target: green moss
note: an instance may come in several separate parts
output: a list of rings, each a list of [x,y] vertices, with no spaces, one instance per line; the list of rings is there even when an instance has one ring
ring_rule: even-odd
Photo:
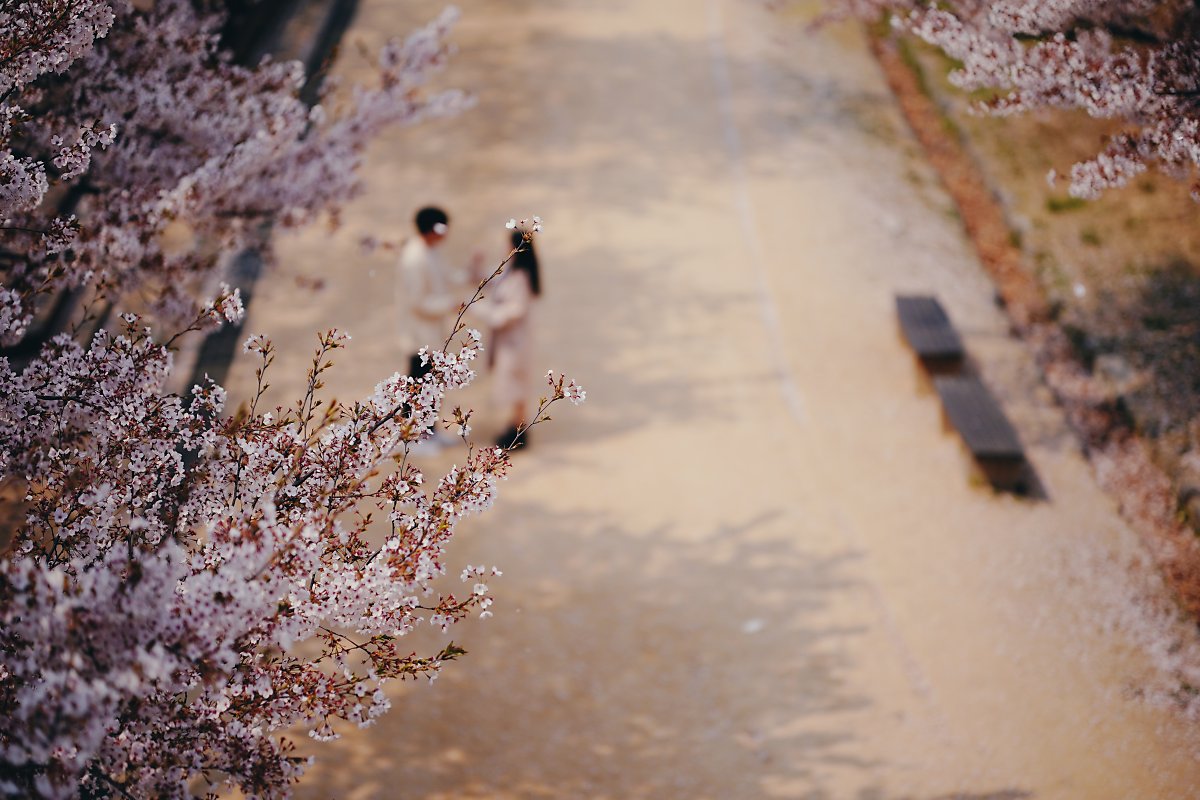
[[[1060,213],[1078,210],[1085,207],[1089,202],[1080,198],[1067,196],[1069,197],[1049,197],[1046,201],[1046,207],[1049,212],[1054,213]]]
[[[888,37],[892,32],[891,15],[887,12],[883,12],[873,21],[867,24],[867,29],[870,35],[876,38],[881,39]]]
[[[901,60],[910,70],[914,75],[919,91],[928,97],[932,96],[927,76],[916,55],[911,40],[905,37],[897,39],[897,51]]]
[[[938,93],[930,83],[930,73],[922,64],[918,49],[925,46],[909,37],[901,37],[896,40],[897,53],[902,62],[913,75],[919,92],[933,101],[942,127],[946,134],[959,141],[965,138],[964,132],[938,101]],[[944,64],[948,64],[947,72],[962,65],[946,57],[939,51],[932,51],[934,56]]]

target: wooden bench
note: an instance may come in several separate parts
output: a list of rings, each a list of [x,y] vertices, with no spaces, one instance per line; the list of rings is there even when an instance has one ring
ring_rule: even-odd
[[[946,420],[957,430],[986,477],[994,487],[1024,493],[1027,489],[1025,455],[1018,435],[995,398],[979,378],[969,375],[953,376],[934,376],[934,385],[941,400]]]
[[[938,300],[930,296],[913,296],[897,295],[895,299],[898,318],[902,333],[924,366],[933,374],[955,372],[961,368],[965,352],[960,338]]]

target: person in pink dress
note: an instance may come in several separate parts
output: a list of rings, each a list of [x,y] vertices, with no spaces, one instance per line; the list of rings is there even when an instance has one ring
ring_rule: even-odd
[[[496,283],[483,309],[485,319],[491,325],[490,360],[493,370],[493,396],[497,407],[507,412],[507,426],[495,441],[499,447],[529,446],[529,434],[521,429],[526,423],[527,400],[532,378],[534,351],[533,319],[536,302],[541,290],[538,259],[531,240],[526,240],[522,231],[514,229],[511,239],[513,247],[519,249]]]

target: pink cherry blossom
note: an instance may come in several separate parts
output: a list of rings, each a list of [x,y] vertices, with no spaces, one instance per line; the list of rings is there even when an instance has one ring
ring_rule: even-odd
[[[464,444],[461,463],[429,481],[410,455],[433,424],[468,432],[469,411],[445,412],[446,397],[472,381],[481,338],[457,324],[442,348],[423,351],[433,372],[420,382],[398,373],[380,381],[372,394],[347,405],[323,397],[322,385],[349,336],[333,329],[320,335],[302,396],[278,408],[261,408],[276,348],[266,337],[251,335],[243,349],[256,357],[258,389],[242,410],[230,413],[223,388],[210,382],[173,395],[167,388],[180,336],[241,320],[244,310],[237,289],[207,290],[227,255],[253,240],[260,221],[300,225],[354,197],[363,148],[385,126],[455,112],[470,103],[460,92],[424,92],[424,81],[446,58],[451,12],[379,54],[377,86],[355,88],[335,113],[329,95],[311,110],[297,96],[304,77],[298,65],[267,60],[252,68],[235,65],[218,44],[219,17],[202,15],[184,0],[158,0],[142,11],[124,0],[45,0],[6,5],[0,12],[0,231],[4,239],[4,283],[0,288],[0,342],[20,342],[45,296],[74,287],[93,318],[111,320],[92,336],[66,330],[21,364],[0,357],[0,479],[19,490],[21,522],[0,561],[0,796],[183,798],[197,790],[283,797],[307,766],[281,732],[298,726],[320,741],[334,738],[345,725],[369,726],[388,709],[387,682],[434,676],[464,652],[451,641],[422,656],[399,643],[421,625],[448,630],[468,615],[490,616],[493,599],[482,567],[463,570],[467,591],[445,588],[446,546],[460,519],[488,510],[511,463],[507,449]],[[169,251],[162,242],[169,226],[185,223],[201,246]],[[583,391],[560,376],[532,422],[559,399],[582,400]]]
[[[1100,152],[1086,157],[1070,169],[1070,193],[1091,199],[1105,190],[1125,185],[1131,178],[1151,167],[1193,182],[1193,193],[1200,193],[1197,171],[1200,159],[1200,5],[1153,0],[976,0],[947,5],[903,0],[827,0],[833,12],[875,18],[887,14],[895,25],[938,47],[960,64],[950,79],[964,90],[990,89],[1000,91],[996,99],[980,104],[980,109],[993,114],[1013,114],[1046,107],[1081,109],[1093,117],[1126,122],[1127,131],[1110,139]]]

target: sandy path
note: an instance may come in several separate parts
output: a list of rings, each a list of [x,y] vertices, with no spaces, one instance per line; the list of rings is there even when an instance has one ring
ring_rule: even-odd
[[[333,381],[340,397],[360,395],[401,362],[392,337],[390,259],[360,256],[353,243],[364,232],[404,235],[414,207],[441,201],[456,219],[451,246],[463,255],[476,241],[498,246],[507,217],[539,212],[548,222],[539,244],[547,275],[541,322],[545,363],[579,377],[590,400],[539,431],[493,514],[463,529],[450,562],[499,564],[497,617],[453,632],[471,654],[433,685],[396,687],[394,709],[379,726],[322,748],[301,797],[434,798],[1179,798],[1200,796],[1199,744],[1183,724],[1130,698],[1149,668],[1123,637],[1106,633],[1120,600],[1120,562],[1137,549],[1108,499],[1099,492],[1021,346],[1011,339],[946,200],[919,159],[857,34],[841,28],[808,38],[798,16],[769,15],[758,3],[712,0],[468,2],[446,83],[475,88],[480,106],[459,119],[398,132],[371,151],[368,192],[335,236],[313,231],[283,245],[291,269],[327,282],[317,293],[282,278],[261,287],[248,324],[282,344],[275,391],[293,393],[315,327],[341,325],[356,338]],[[1018,425],[1048,496],[1040,502],[995,495],[969,480],[969,463],[894,329],[893,293],[934,289],[965,333],[968,347]],[[367,1],[350,38],[371,45],[421,19],[424,3]],[[246,392],[244,368],[230,388]]]

